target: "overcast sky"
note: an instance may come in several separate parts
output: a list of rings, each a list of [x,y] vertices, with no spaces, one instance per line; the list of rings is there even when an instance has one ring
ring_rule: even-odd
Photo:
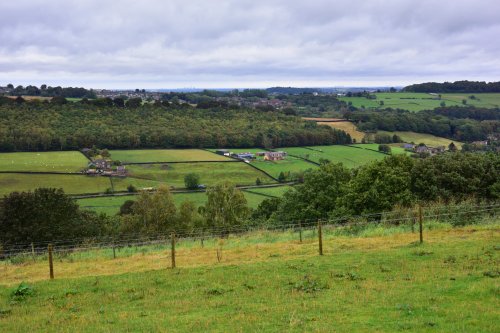
[[[462,79],[500,81],[500,1],[496,0],[329,0],[199,0],[1,0],[0,5],[0,84],[41,84],[103,88],[265,87],[272,86],[358,86],[395,85],[432,81],[450,81]]]

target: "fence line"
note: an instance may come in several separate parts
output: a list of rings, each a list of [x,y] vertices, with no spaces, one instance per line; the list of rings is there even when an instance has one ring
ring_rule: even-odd
[[[178,242],[216,239],[222,236],[226,237],[248,233],[257,232],[290,231],[294,232],[305,231],[316,228],[319,221],[325,229],[348,227],[365,227],[380,224],[398,224],[404,222],[415,222],[419,213],[409,210],[401,212],[390,212],[395,215],[410,215],[397,218],[366,221],[354,221],[360,219],[387,214],[387,212],[382,213],[340,217],[331,219],[316,219],[289,221],[285,224],[274,226],[244,226],[222,227],[180,232],[176,231],[176,238]],[[48,245],[52,244],[55,252],[59,252],[95,250],[110,248],[137,247],[161,244],[169,244],[171,232],[166,232],[153,235],[143,235],[131,234],[118,236],[110,236],[98,238],[79,238],[33,243],[14,243],[3,250],[3,255],[7,257],[29,253],[33,254],[45,253]],[[422,219],[437,219],[445,217],[453,217],[470,214],[476,215],[480,213],[495,212],[500,209],[500,205],[467,206],[464,211],[448,212],[433,214],[422,214]],[[446,210],[454,208],[449,206]],[[473,210],[470,208],[483,208]]]

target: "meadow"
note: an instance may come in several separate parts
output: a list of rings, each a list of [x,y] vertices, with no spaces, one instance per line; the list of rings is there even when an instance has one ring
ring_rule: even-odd
[[[457,147],[457,148],[461,148],[462,144],[461,142],[455,141],[445,138],[439,137],[429,134],[420,133],[412,132],[403,132],[399,131],[393,132],[379,131],[376,133],[391,135],[395,134],[399,136],[405,142],[411,143],[412,142],[416,144],[423,143],[432,147],[443,146],[447,149],[449,144],[453,142]]]
[[[338,146],[324,146],[302,147],[284,148],[284,151],[299,157],[308,159],[317,163],[319,163],[320,159],[326,159],[335,163],[343,163],[346,167],[351,168],[360,166],[375,160],[382,160],[386,155],[378,152],[366,149],[360,149],[348,146],[336,145]]]
[[[408,331],[425,332],[497,332],[500,303],[498,296],[498,242],[498,222],[494,224],[454,228],[446,224],[428,223],[423,244],[417,244],[418,235],[401,226],[391,228],[378,226],[345,234],[342,229],[324,229],[324,256],[317,255],[317,236],[311,231],[304,231],[304,243],[299,243],[297,233],[264,231],[227,239],[205,241],[203,248],[199,241],[179,241],[177,252],[177,269],[169,269],[170,262],[167,244],[143,251],[129,251],[135,248],[121,248],[114,260],[110,249],[56,256],[55,267],[55,280],[49,282],[46,258],[42,256],[34,261],[28,260],[22,264],[0,262],[0,331],[13,333],[31,331],[55,332],[166,331],[170,332],[203,331],[212,332],[233,331],[237,320],[239,332],[272,331],[303,332],[382,332]],[[216,247],[222,253],[220,263],[216,256]],[[25,289],[16,288],[21,281],[26,281]]]
[[[63,188],[67,194],[103,193],[112,187],[109,177],[93,177],[81,175],[66,175],[44,174],[0,173],[0,196],[6,195],[17,190],[19,192],[33,190],[40,187],[59,188]]]
[[[135,193],[131,195],[121,196],[108,196],[77,199],[77,203],[83,208],[95,211],[99,213],[104,213],[108,215],[115,215],[126,200],[136,200],[137,196]],[[278,186],[280,187],[261,188],[257,188],[249,190],[242,190],[247,200],[248,206],[255,209],[264,199],[271,197],[279,197],[291,187],[287,186]],[[192,192],[190,193],[173,193],[173,197],[176,205],[180,205],[183,201],[191,201],[198,207],[206,204],[207,196],[205,192]]]
[[[89,161],[84,155],[77,151],[63,151],[59,152],[27,152],[5,153],[0,153],[0,171],[31,172],[67,172],[72,173],[79,172],[85,168],[86,168]]]
[[[213,185],[222,181],[229,181],[236,185],[254,185],[257,178],[261,179],[262,183],[270,183],[274,182],[271,178],[255,169],[242,162],[212,162],[208,163],[184,163],[128,165],[127,169],[130,177],[153,180],[163,182],[176,188],[184,188],[184,176],[190,173],[197,173],[200,177],[200,184],[209,185]]]
[[[111,158],[125,163],[166,162],[179,162],[202,161],[226,161],[231,159],[224,156],[218,155],[205,150],[195,149],[145,149],[143,150],[110,150]]]
[[[374,93],[377,99],[368,99],[364,97],[339,97],[339,99],[347,103],[351,102],[354,107],[361,108],[397,108],[410,111],[417,111],[433,109],[441,106],[441,103],[444,102],[446,106],[462,106],[462,100],[466,100],[467,105],[473,105],[479,107],[492,108],[499,107],[500,103],[500,94],[491,93],[479,94],[442,94],[440,100],[437,95],[432,95],[424,93],[417,93],[399,92],[397,93]],[[474,95],[477,99],[469,99],[470,95]],[[379,105],[382,100],[384,105]]]
[[[406,151],[403,147],[400,147],[404,144],[400,143],[395,143],[393,144],[388,144],[391,148],[391,153],[394,154],[404,154],[411,155],[411,153]],[[371,144],[354,144],[350,146],[377,151],[380,144],[373,143]]]

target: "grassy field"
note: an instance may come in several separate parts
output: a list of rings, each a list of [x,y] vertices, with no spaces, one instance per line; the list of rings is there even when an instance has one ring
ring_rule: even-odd
[[[434,225],[433,230],[426,230],[424,245],[416,244],[417,235],[406,232],[393,232],[385,228],[372,230],[370,237],[344,236],[325,230],[324,256],[318,256],[316,237],[309,232],[305,232],[303,245],[298,243],[296,233],[259,233],[224,240],[221,263],[217,263],[215,252],[216,243],[207,241],[203,249],[198,243],[178,244],[178,269],[169,269],[167,245],[152,252],[146,251],[127,255],[127,247],[118,252],[118,258],[113,261],[110,251],[89,256],[83,253],[57,258],[55,265],[56,280],[46,281],[48,268],[45,260],[15,265],[1,262],[0,303],[0,331],[5,332],[182,332],[193,331],[216,332],[285,332],[497,332],[500,309],[498,274],[498,226],[477,226],[458,229]],[[26,281],[33,290],[32,296],[18,297],[11,295],[21,281]]]
[[[500,103],[500,94],[489,93],[483,94],[442,94],[440,99],[436,96],[424,93],[374,93],[378,98],[373,100],[362,97],[340,97],[340,101],[351,102],[353,106],[360,108],[364,106],[366,108],[397,108],[412,111],[418,111],[440,107],[441,103],[444,102],[446,106],[462,106],[462,100],[466,100],[467,105],[490,108],[499,107]],[[472,95],[477,96],[475,100],[468,98]],[[384,105],[379,105],[382,100]]]
[[[200,161],[224,161],[229,160],[229,158],[206,151],[198,149],[148,149],[143,150],[114,150],[110,151],[112,159],[127,163],[161,162],[177,162]]]
[[[365,135],[365,133],[358,130],[356,126],[356,125],[351,122],[347,121],[342,121],[344,122],[318,122],[318,124],[322,125],[326,125],[336,129],[342,130],[349,134],[352,138],[356,140],[356,142],[361,142],[361,141]]]
[[[115,196],[77,199],[78,204],[83,208],[95,211],[99,213],[104,213],[108,215],[115,215],[126,200],[134,200],[138,197],[135,195],[128,195],[126,196]],[[270,196],[280,197],[289,187],[287,186],[280,187],[253,189],[250,191],[242,190],[247,200],[249,207],[256,208],[262,201]],[[205,192],[194,192],[192,193],[174,193],[173,196],[176,203],[178,205],[185,201],[190,201],[196,204],[196,206],[201,206],[205,204],[207,196]]]
[[[426,134],[413,132],[394,132],[378,131],[378,133],[391,135],[395,134],[401,137],[403,141],[408,143],[413,142],[416,144],[423,143],[429,146],[435,147],[440,146],[444,146],[448,149],[448,146],[452,141],[459,149],[462,145],[462,143],[457,141],[435,136],[430,134]]]
[[[403,144],[398,143],[396,144],[390,144],[392,154],[411,154],[411,153],[406,151],[403,147],[400,146]],[[361,148],[366,149],[378,151],[379,144],[374,143],[372,144],[353,144],[352,146]]]
[[[60,152],[29,152],[7,153],[0,153],[0,171],[14,171],[21,172],[25,171],[38,172],[78,172],[85,168],[89,161],[84,155],[76,151],[64,151]]]
[[[40,187],[61,188],[68,194],[102,193],[111,187],[110,179],[107,177],[92,177],[80,175],[24,174],[0,174],[0,196],[6,195],[15,191],[26,191],[33,190]]]
[[[365,149],[360,149],[352,147],[339,145],[333,146],[315,146],[306,148],[302,147],[285,148],[284,150],[294,155],[309,159],[315,162],[319,162],[322,159],[327,159],[335,163],[342,162],[345,166],[350,168],[359,166],[375,160],[382,160],[386,155],[381,153]]]
[[[179,188],[184,188],[184,176],[189,173],[195,173],[199,175],[201,184],[209,185],[213,185],[222,181],[229,181],[237,185],[254,185],[258,177],[264,183],[270,183],[274,182],[271,178],[249,166],[242,162],[225,162],[215,163],[199,163],[159,164],[135,165],[128,165],[127,168],[130,176],[164,182],[171,186]]]

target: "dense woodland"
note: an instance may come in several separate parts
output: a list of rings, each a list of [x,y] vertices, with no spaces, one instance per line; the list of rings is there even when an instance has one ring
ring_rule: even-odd
[[[500,113],[500,109],[488,109],[469,107],[443,107],[433,110],[414,112],[388,109],[384,110],[357,110],[353,112],[345,112],[344,117],[349,120],[355,122],[360,130],[369,132],[378,130],[391,131],[410,131],[431,134],[438,136],[466,142],[478,140],[485,140],[489,134],[498,133],[500,129],[499,117]]]
[[[165,103],[129,105],[121,108],[108,99],[109,103],[83,101],[79,103],[41,102],[14,102],[5,98],[0,106],[0,151],[26,151],[71,150],[94,146],[112,148],[187,148],[210,147],[264,147],[268,148],[290,146],[343,144],[351,143],[351,137],[343,131],[335,130],[327,126],[320,126],[313,122],[306,122],[297,117],[286,115],[282,112],[272,111],[267,112],[243,108],[221,108],[197,109],[186,104],[182,105]]]
[[[464,81],[447,82],[441,83],[431,82],[409,85],[402,90],[408,92],[433,93],[496,93],[500,92],[500,82],[492,82],[472,81],[462,80]]]
[[[63,87],[65,88],[59,86],[55,87],[43,85],[39,88],[35,86],[31,85],[24,87],[20,85],[15,87],[10,83],[7,87],[9,94],[13,96],[29,96],[52,97],[79,98],[96,98],[96,93],[92,90],[88,90],[84,88],[74,87]]]

